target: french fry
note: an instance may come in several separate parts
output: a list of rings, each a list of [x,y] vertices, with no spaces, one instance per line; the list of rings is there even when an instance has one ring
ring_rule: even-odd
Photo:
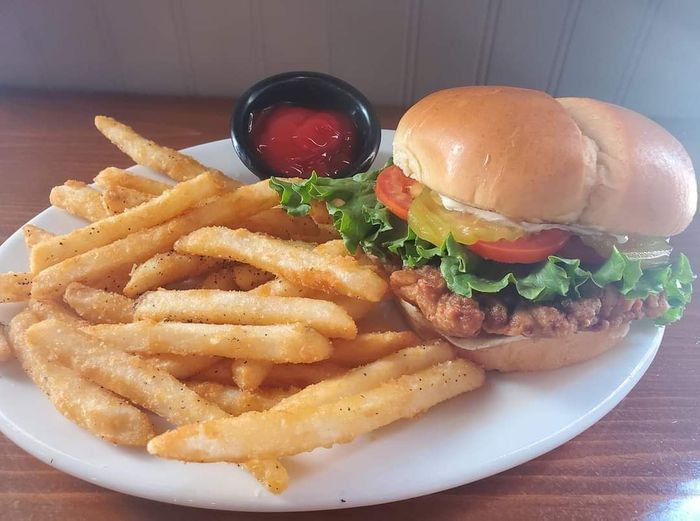
[[[72,283],[67,287],[63,297],[64,301],[79,315],[86,320],[93,323],[127,323],[133,321],[134,307],[134,301],[122,295],[94,288],[78,283]]]
[[[335,239],[320,244],[314,248],[315,252],[322,254],[331,258],[336,257],[354,257],[358,262],[358,263],[371,269],[377,273],[382,274],[382,269],[375,263],[359,248],[355,254],[351,254],[347,249],[343,241],[339,239]]]
[[[65,259],[114,242],[136,232],[159,225],[175,217],[204,200],[222,191],[223,187],[211,173],[207,172],[178,185],[147,202],[118,215],[112,216],[66,234],[43,241],[31,249],[31,262],[32,272],[36,273]]]
[[[334,227],[331,231],[318,227],[316,223],[308,216],[299,216],[295,217],[288,215],[284,209],[280,208],[272,208],[255,215],[243,222],[240,227],[247,229],[252,232],[263,233],[282,239],[289,240],[300,240],[308,242],[324,242],[338,238],[338,234]]]
[[[124,294],[130,297],[135,297],[149,290],[164,286],[171,283],[200,275],[220,265],[222,261],[208,257],[189,255],[170,251],[166,253],[158,253],[133,269],[129,280],[124,289]]]
[[[319,245],[313,250],[319,253],[332,257],[337,257],[350,256],[350,254],[347,250],[342,240],[330,240]]]
[[[250,290],[251,294],[266,296],[295,297],[302,297],[316,299],[327,300],[335,303],[345,310],[354,320],[360,319],[367,315],[376,305],[375,303],[355,298],[329,294],[321,291],[306,287],[300,286],[296,286],[283,278],[276,278]]]
[[[250,411],[260,411],[269,409],[278,403],[283,399],[293,394],[295,389],[265,389],[254,392],[245,391],[232,386],[228,386],[210,382],[189,382],[187,385],[205,399],[215,404],[228,413],[235,416]]]
[[[316,200],[311,202],[311,207],[308,215],[312,218],[312,219],[318,226],[325,227],[329,226],[332,227],[333,223],[332,218],[329,213],[325,202]]]
[[[105,189],[101,195],[103,206],[109,211],[110,215],[114,216],[141,205],[153,199],[154,196],[131,189],[118,186]]]
[[[52,188],[49,199],[51,204],[66,211],[71,214],[86,220],[92,222],[109,217],[110,214],[107,209],[103,206],[100,192],[79,181],[68,180],[63,185]]]
[[[285,241],[261,234],[256,234],[243,229],[231,229],[219,227],[201,228],[178,240],[174,250],[184,253],[212,256],[247,263],[270,272],[295,284],[309,287],[327,292],[333,292],[378,303],[388,288],[386,281],[369,268],[362,266],[352,257],[339,257],[331,263],[325,255],[317,253],[290,241]]]
[[[104,190],[118,186],[154,196],[160,195],[165,191],[171,188],[171,185],[142,176],[134,174],[118,168],[113,167],[109,167],[102,170],[94,179],[95,184]]]
[[[231,376],[234,383],[241,389],[247,391],[253,391],[260,387],[271,369],[273,363],[257,360],[234,359],[231,364]]]
[[[100,132],[118,148],[136,163],[166,175],[177,181],[186,181],[210,169],[201,164],[193,158],[173,149],[159,145],[145,138],[137,133],[130,127],[109,117],[103,116],[95,116],[95,125]],[[239,182],[226,177],[223,173],[216,171],[217,176],[225,181],[229,189],[234,189],[240,186]]]
[[[227,291],[240,289],[236,282],[234,273],[231,266],[226,266],[214,270],[207,274],[200,284],[201,289],[215,289]]]
[[[0,362],[5,362],[13,358],[13,353],[11,348],[6,334],[4,325],[0,324]]]
[[[130,279],[130,274],[133,267],[132,265],[124,265],[100,277],[92,277],[87,281],[91,287],[114,293],[122,293],[124,290]]]
[[[26,246],[31,249],[38,243],[51,238],[56,235],[40,227],[36,226],[32,224],[27,224],[22,227],[22,230]]]
[[[327,339],[312,329],[301,324],[245,325],[189,324],[191,323],[138,321],[127,324],[103,324],[84,327],[83,331],[97,337],[113,346],[130,352],[142,354],[154,354],[167,353],[183,355],[192,354],[264,360],[280,363],[297,363],[304,364],[328,358],[331,352],[331,344]]]
[[[243,408],[252,407],[256,410],[268,408],[285,394],[288,394],[292,390],[263,390],[255,395],[230,387],[231,379],[231,360],[222,360],[197,373],[194,377],[204,381],[192,381],[187,384],[206,399],[216,404],[228,413],[241,414]],[[242,463],[241,467],[247,471],[273,493],[278,494],[287,489],[289,478],[287,470],[278,460],[250,460]],[[152,364],[159,357],[176,356],[174,355],[158,355],[149,359]],[[181,378],[187,378],[183,374]],[[172,368],[168,368],[172,372]]]
[[[161,290],[147,293],[141,297],[137,303],[134,315],[137,320],[197,322],[212,324],[239,324],[262,325],[301,323],[313,328],[323,335],[332,338],[352,339],[357,335],[357,329],[351,317],[339,306],[329,301],[292,297],[279,297],[252,295],[246,292],[197,289],[178,291]]]
[[[143,358],[155,367],[166,372],[179,379],[186,379],[212,366],[217,363],[218,358],[214,357],[197,355],[183,355],[162,354],[144,357]]]
[[[286,469],[277,459],[269,459],[267,460],[250,460],[243,463],[240,466],[250,473],[256,480],[265,485],[268,490],[275,494],[279,494],[285,490],[288,486],[289,477]]]
[[[0,273],[0,303],[25,301],[29,299],[31,293],[33,276],[31,273],[25,273],[9,272],[7,273]]]
[[[316,363],[294,364],[275,364],[271,366],[263,382],[262,386],[267,387],[279,387],[284,388],[292,386],[302,388],[345,373],[347,369],[335,363],[327,361],[322,361]]]
[[[41,320],[56,319],[68,324],[75,328],[83,327],[89,325],[89,322],[81,318],[71,309],[63,303],[55,300],[30,300],[28,306],[29,310],[37,316]]]
[[[231,385],[232,381],[231,369],[232,365],[232,359],[220,359],[219,361],[208,367],[201,370],[190,377],[190,381],[201,381],[218,383],[224,385]]]
[[[316,407],[312,406],[291,410],[272,410],[261,412],[250,412],[239,416],[189,425],[167,432],[152,439],[147,446],[149,453],[159,456],[199,462],[241,461],[253,458],[273,458],[301,453],[319,447],[328,447],[336,443],[348,443],[358,436],[377,429],[400,419],[413,417],[439,403],[480,386],[484,380],[484,370],[465,360],[459,359],[444,362],[423,370],[391,380],[376,388]]]
[[[236,265],[231,268],[233,279],[237,287],[242,290],[247,291],[252,289],[272,279],[273,275],[263,270],[245,264],[243,265]]]
[[[143,262],[154,255],[172,250],[173,245],[178,238],[201,227],[216,224],[226,224],[238,222],[253,214],[275,205],[280,201],[278,197],[266,181],[251,185],[246,185],[233,192],[221,196],[203,206],[196,208],[161,225],[134,233],[124,238],[60,262],[41,272],[36,276],[32,286],[34,298],[42,298],[60,295],[71,282],[95,281],[118,268]]]
[[[334,348],[330,360],[346,367],[354,367],[372,362],[407,347],[418,345],[422,341],[413,331],[391,331],[387,332],[367,333],[358,335],[354,340],[336,340],[332,343]]]
[[[180,425],[227,416],[227,414],[217,406],[204,400],[168,373],[155,368],[143,359],[114,348],[96,338],[75,329],[68,324],[54,319],[50,319],[31,326],[27,331],[27,339],[30,345],[47,350],[61,362],[79,373],[84,377],[110,390],[155,413],[176,425]]]
[[[368,391],[390,380],[406,374],[411,374],[454,358],[454,349],[444,341],[438,341],[431,344],[406,348],[363,366],[351,370],[337,377],[326,379],[318,383],[308,386],[300,391],[282,400],[275,406],[275,410],[289,410],[322,405],[336,400]]]
[[[38,317],[28,310],[20,313],[11,320],[9,330],[10,340],[17,357],[25,372],[46,395],[59,412],[75,424],[97,436],[113,443],[124,445],[145,445],[155,434],[154,428],[146,414],[111,392],[83,378],[75,371],[51,361],[40,351],[33,348],[26,340],[26,329],[38,322]]]

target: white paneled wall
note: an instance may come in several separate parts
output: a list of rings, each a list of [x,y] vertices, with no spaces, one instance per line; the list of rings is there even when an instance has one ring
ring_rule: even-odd
[[[234,96],[265,75],[292,69],[315,69],[341,76],[360,88],[377,104],[405,105],[433,90],[464,84],[506,84],[545,89],[556,95],[587,95],[625,104],[657,118],[700,118],[700,101],[696,93],[700,77],[700,0],[82,0],[0,0],[0,85],[125,92]]]

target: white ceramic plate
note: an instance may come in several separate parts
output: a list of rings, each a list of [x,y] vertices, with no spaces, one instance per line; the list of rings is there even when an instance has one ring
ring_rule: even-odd
[[[657,350],[664,331],[646,323],[636,323],[621,346],[591,361],[557,371],[515,375],[490,374],[485,387],[441,405],[416,420],[399,422],[348,444],[287,459],[291,477],[289,489],[281,496],[271,495],[241,469],[225,464],[189,464],[152,458],[142,450],[118,448],[98,440],[63,418],[22,372],[16,362],[0,365],[0,430],[22,448],[52,466],[87,481],[128,494],[161,501],[208,508],[253,511],[292,511],[340,508],[376,504],[433,493],[490,476],[544,454],[584,431],[619,403],[645,372]],[[256,180],[236,158],[228,139],[187,149],[200,161],[245,181]],[[0,271],[28,269],[27,254],[20,233],[15,233],[0,249]],[[52,207],[30,221],[55,232],[67,232],[82,222]],[[379,164],[383,163],[390,153],[393,132],[384,130]],[[1,305],[0,321],[7,321],[21,306]],[[154,176],[139,166],[132,170]]]

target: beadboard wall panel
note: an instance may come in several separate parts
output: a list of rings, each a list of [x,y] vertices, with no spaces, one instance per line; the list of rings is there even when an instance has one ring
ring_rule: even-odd
[[[492,84],[513,85],[544,90],[548,88],[549,80],[555,66],[557,51],[563,44],[566,17],[574,2],[562,0],[540,0],[533,2],[524,2],[520,0],[499,0],[492,42],[492,48],[488,50],[485,83]]]
[[[645,17],[649,16],[653,1],[649,0],[588,0],[581,3],[566,54],[561,73],[555,92],[559,96],[588,96],[612,102],[616,101],[627,66],[632,60],[635,44],[640,39]]]
[[[669,117],[700,118],[700,99],[698,86],[700,82],[700,0],[666,0],[661,2],[650,24],[650,28],[641,48],[627,87],[618,101],[644,113]]]
[[[422,3],[420,14],[415,76],[412,93],[415,100],[436,90],[452,87],[477,83],[477,75],[482,48],[482,42],[486,34],[487,18],[489,11],[490,0],[475,0],[467,2],[456,0],[436,0]]]
[[[44,2],[15,0],[10,2],[3,2],[14,14],[19,24],[21,41],[11,43],[2,50],[3,58],[0,69],[0,75],[5,76],[5,62],[11,60],[14,53],[24,46],[32,53],[29,58],[41,71],[40,79],[36,83],[64,89],[78,89],[86,87],[96,90],[106,90],[116,88],[120,72],[109,59],[106,47],[108,38],[103,34],[97,21],[91,0],[61,0],[54,5]],[[11,78],[3,78],[1,83],[14,83]]]
[[[413,68],[413,61],[409,59],[410,16],[412,7],[417,3],[409,0],[387,0],[379,2],[372,0],[360,0],[349,2],[342,0],[333,0],[329,15],[331,56],[329,67],[329,72],[342,78],[358,87],[372,100],[378,103],[398,105],[405,103],[405,85],[409,67]]]
[[[8,2],[0,2],[0,76],[4,81],[22,85],[38,85],[43,81],[37,53],[28,46],[22,34],[23,26],[19,22],[18,17],[13,5]]]
[[[207,9],[202,9],[199,2],[181,0],[183,18],[187,41],[187,57],[190,63],[193,87],[196,95],[225,96],[242,92],[256,80],[264,76],[264,72],[259,43],[259,30],[252,30],[260,21],[259,10],[254,8],[254,2],[249,0],[207,0]]]
[[[355,84],[378,104],[406,105],[436,89],[469,84],[503,84],[545,89],[556,95],[588,95],[627,105],[661,119],[700,117],[700,104],[695,93],[700,77],[700,2],[696,0],[173,0],[0,0],[0,86],[165,94],[233,96],[266,75],[293,69],[311,69],[330,72]]]
[[[260,40],[262,46],[264,69],[265,75],[287,70],[328,70],[330,61],[329,9],[330,3],[326,0],[307,0],[299,1],[279,0],[267,0],[260,3],[260,15],[261,19]]]

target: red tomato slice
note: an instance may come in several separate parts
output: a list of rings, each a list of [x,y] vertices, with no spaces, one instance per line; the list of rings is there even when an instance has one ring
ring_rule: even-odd
[[[568,232],[556,229],[553,229],[527,235],[512,241],[501,240],[491,242],[479,241],[467,247],[481,257],[492,260],[505,263],[534,263],[545,259],[559,250],[572,235]]]
[[[413,199],[410,190],[417,182],[405,176],[399,167],[393,165],[384,169],[377,178],[375,189],[375,193],[378,200],[394,214],[404,220],[408,219],[409,208]]]

